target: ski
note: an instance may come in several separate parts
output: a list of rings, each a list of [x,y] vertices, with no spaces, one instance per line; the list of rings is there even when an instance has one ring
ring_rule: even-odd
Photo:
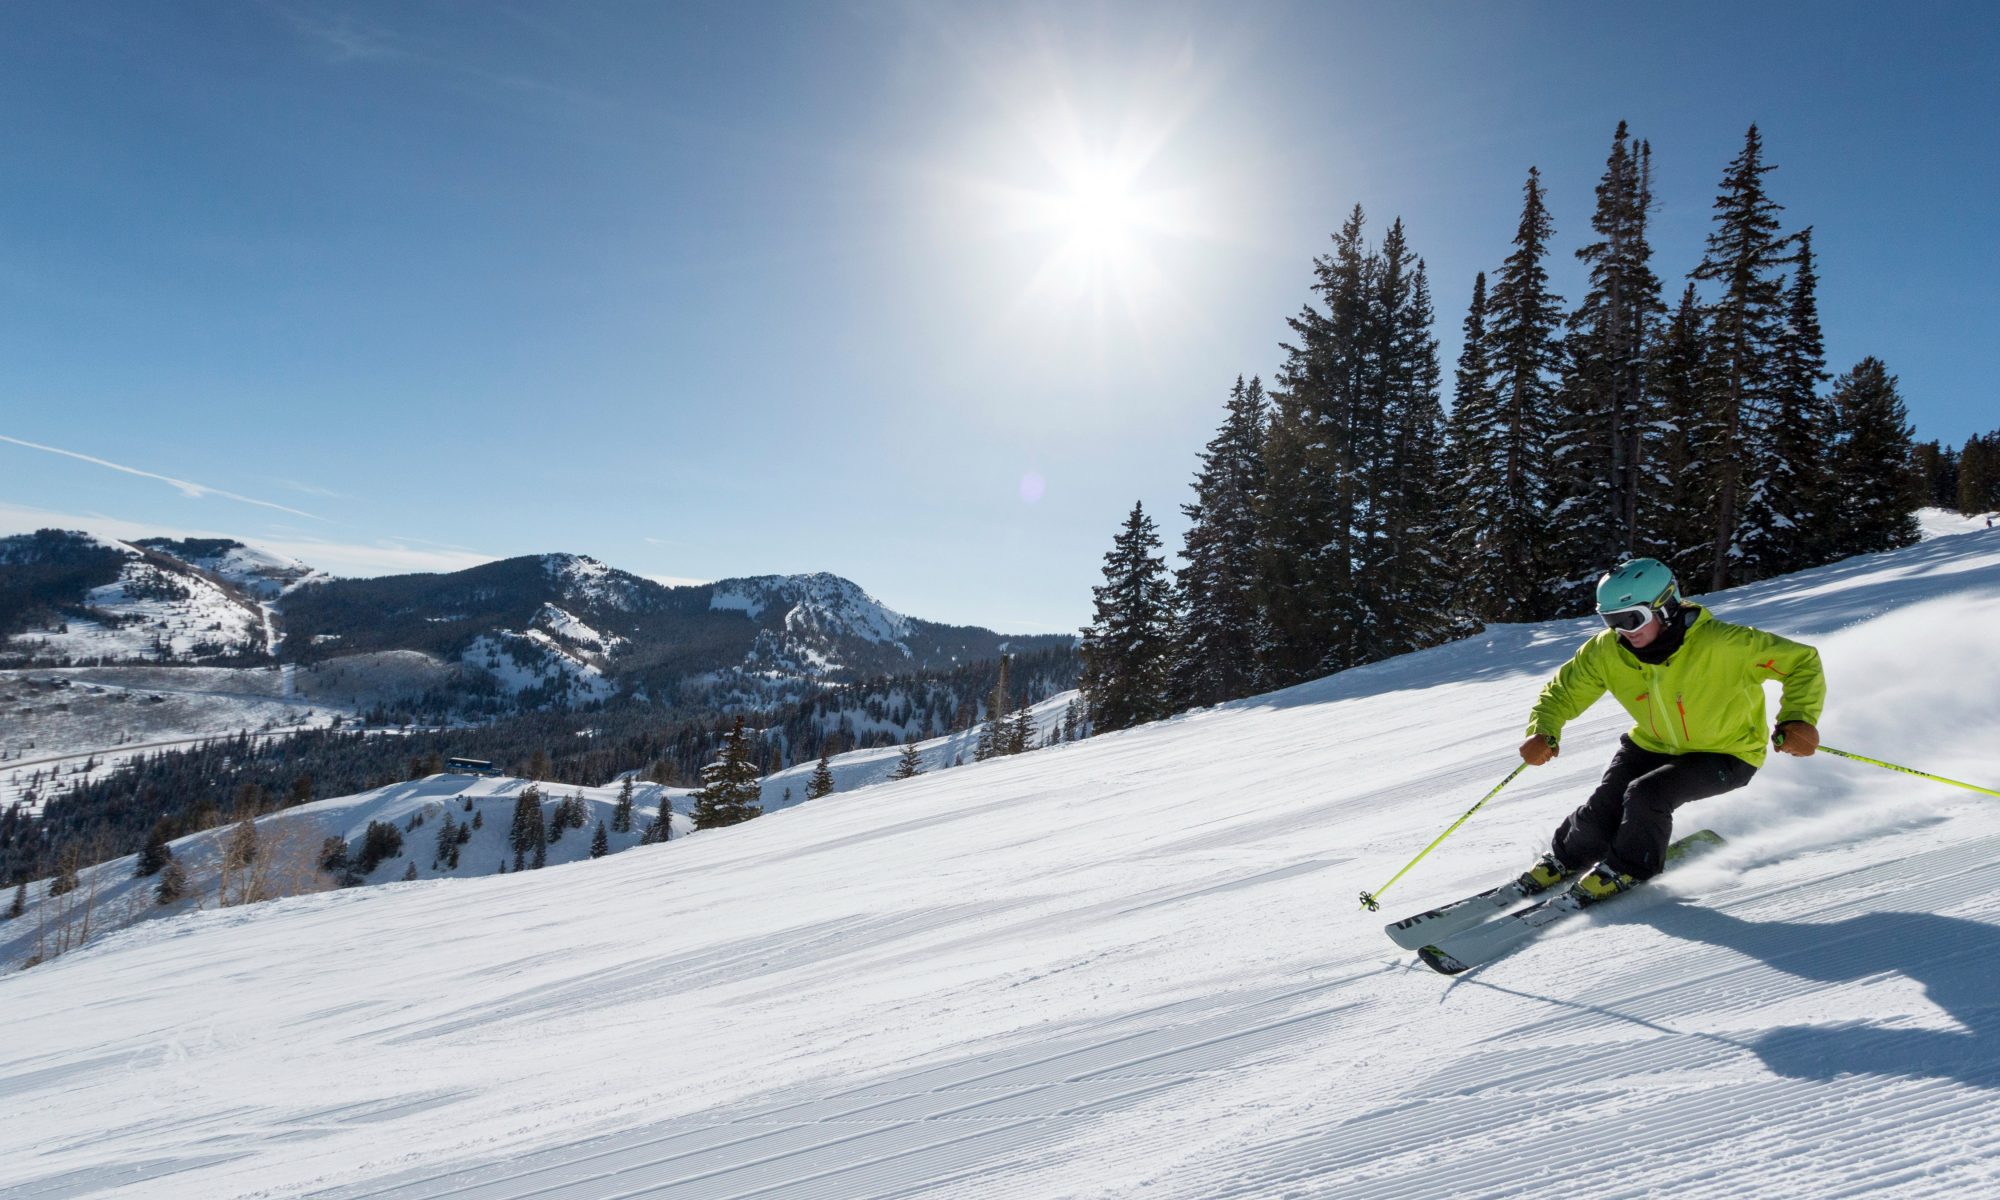
[[[1496,960],[1539,936],[1543,930],[1603,901],[1591,902],[1570,888],[1540,903],[1433,940],[1418,949],[1418,957],[1429,967],[1444,974],[1454,975]],[[1710,830],[1701,830],[1673,842],[1665,859],[1668,869],[1694,855],[1724,844],[1724,839]]]
[[[1442,906],[1390,923],[1384,927],[1385,934],[1399,947],[1413,951],[1504,914],[1536,896],[1546,889],[1529,890],[1519,878]]]

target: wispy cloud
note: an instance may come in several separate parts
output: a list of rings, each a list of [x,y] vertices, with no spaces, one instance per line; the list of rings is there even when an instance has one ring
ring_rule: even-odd
[[[404,53],[390,33],[381,27],[361,24],[350,13],[333,16],[287,7],[281,10],[294,29],[323,52],[332,62],[340,63],[398,58]]]
[[[0,434],[0,441],[30,449],[73,459],[139,477],[166,483],[188,497],[197,499],[214,496],[282,512],[316,521],[324,521],[328,519],[306,511],[118,463],[82,453],[36,443]]]
[[[303,494],[332,499],[349,499],[347,495],[319,485],[293,479],[279,477],[272,481]]]
[[[653,581],[669,587],[701,586],[714,581],[710,580],[686,578],[655,574],[644,576]]]

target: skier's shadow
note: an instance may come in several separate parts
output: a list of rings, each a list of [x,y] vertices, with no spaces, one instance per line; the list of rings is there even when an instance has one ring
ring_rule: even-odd
[[[1887,974],[1900,974],[1921,985],[1927,997],[1964,1027],[1965,1032],[1886,1028],[1863,1021],[1773,1029],[1746,1043],[1776,1073],[1790,1077],[1824,1079],[1847,1073],[1948,1078],[1983,1088],[2000,1089],[2000,992],[1992,986],[1992,964],[2000,960],[2000,926],[1964,919],[1911,912],[1876,912],[1829,924],[1749,921],[1707,907],[1676,902],[1654,910],[1652,922],[1664,933],[1733,950],[1789,974],[1826,983],[1856,981]]]

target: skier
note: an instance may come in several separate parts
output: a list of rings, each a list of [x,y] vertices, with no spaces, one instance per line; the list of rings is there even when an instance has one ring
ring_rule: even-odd
[[[1816,649],[1766,632],[1716,619],[1707,609],[1684,601],[1672,572],[1657,560],[1638,557],[1603,575],[1596,588],[1597,611],[1608,627],[1586,642],[1543,688],[1519,753],[1529,765],[1542,766],[1558,754],[1562,729],[1608,690],[1637,722],[1621,741],[1596,791],[1558,827],[1548,852],[1520,880],[1525,891],[1541,892],[1594,865],[1571,889],[1587,903],[1616,894],[1662,871],[1676,807],[1745,786],[1765,759],[1763,682],[1782,682],[1781,705],[1770,740],[1774,747],[1793,756],[1811,756],[1820,746],[1816,723],[1824,701],[1824,681]]]

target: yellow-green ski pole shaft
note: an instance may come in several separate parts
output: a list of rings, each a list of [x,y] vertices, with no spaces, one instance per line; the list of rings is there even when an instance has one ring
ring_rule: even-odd
[[[1516,766],[1510,773],[1399,871],[1386,883],[1373,892],[1362,892],[1359,898],[1364,909],[1375,912],[1379,907],[1377,898],[1475,814],[1486,803],[1524,770],[1528,764],[1524,761]]]
[[[2000,790],[1985,787],[1936,775],[1823,745],[1819,746],[1820,751],[1894,771],[2000,798]]]

